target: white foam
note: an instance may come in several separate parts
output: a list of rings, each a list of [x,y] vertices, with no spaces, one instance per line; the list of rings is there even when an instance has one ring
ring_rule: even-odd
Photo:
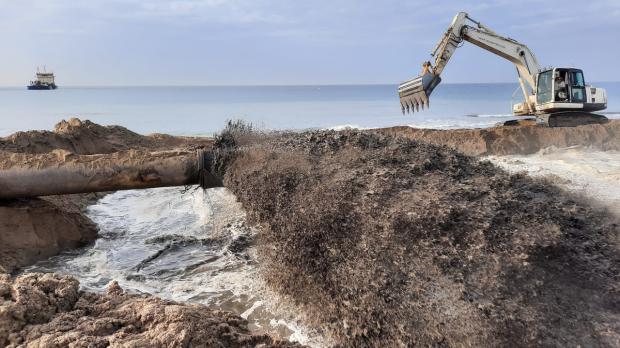
[[[346,130],[352,130],[350,129],[360,130],[367,129],[358,125],[352,124],[345,124],[343,125],[337,125],[332,127],[326,128],[329,130],[339,131]]]

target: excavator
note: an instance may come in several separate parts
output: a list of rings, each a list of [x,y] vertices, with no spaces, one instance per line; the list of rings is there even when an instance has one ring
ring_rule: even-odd
[[[429,96],[441,81],[440,75],[456,50],[465,40],[511,62],[516,66],[519,84],[525,101],[513,105],[512,112],[514,116],[531,116],[537,123],[553,127],[566,127],[596,123],[604,123],[608,121],[606,117],[591,112],[607,109],[607,95],[604,89],[591,86],[585,83],[583,71],[575,68],[561,68],[555,67],[541,68],[536,58],[527,46],[513,39],[499,35],[478,21],[474,20],[465,12],[460,12],[453,19],[450,26],[431,53],[435,63],[424,62],[421,75],[400,84],[398,90],[403,114],[429,106]],[[511,120],[505,125],[516,124]]]

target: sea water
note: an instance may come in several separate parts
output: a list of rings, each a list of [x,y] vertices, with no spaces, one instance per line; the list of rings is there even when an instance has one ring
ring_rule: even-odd
[[[0,88],[0,137],[20,130],[41,129],[50,130],[59,120],[74,117],[86,119],[105,125],[118,124],[140,133],[161,133],[195,135],[207,135],[221,130],[227,119],[243,119],[265,129],[298,129],[344,127],[373,128],[400,125],[429,128],[458,128],[487,127],[511,118],[511,104],[523,99],[517,84],[506,83],[502,84],[440,84],[432,94],[430,109],[403,116],[398,98],[396,85],[305,86],[185,87],[63,87],[50,91],[29,91],[24,88]],[[620,118],[620,82],[596,83],[607,90],[609,99],[607,117]]]

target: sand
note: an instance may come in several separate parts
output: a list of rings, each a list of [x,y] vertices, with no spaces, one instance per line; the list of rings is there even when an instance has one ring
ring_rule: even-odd
[[[564,128],[552,128],[540,126],[524,126],[498,127],[483,129],[442,130],[420,129],[405,127],[395,127],[377,130],[384,135],[401,136],[414,140],[418,140],[439,145],[445,145],[458,150],[465,154],[475,156],[519,154],[523,155],[536,153],[542,149],[553,147],[563,148],[577,145],[582,146],[587,146],[605,151],[620,150],[620,120],[612,120],[608,123]]]
[[[281,300],[305,315],[308,323],[337,345],[347,347],[402,346],[610,346],[620,346],[619,228],[617,218],[544,180],[521,174],[512,175],[491,164],[466,155],[532,153],[548,146],[586,145],[605,150],[618,150],[618,121],[609,124],[559,129],[521,127],[474,130],[437,131],[396,128],[386,130],[257,134],[237,125],[241,132],[225,132],[215,141],[213,172],[221,177],[243,205],[251,222],[262,227],[258,237],[262,275]],[[153,297],[126,294],[113,283],[106,294],[80,293],[76,279],[57,275],[25,274],[15,278],[0,274],[0,345],[25,346],[109,345],[116,346],[288,346],[266,336],[249,334],[245,320],[228,313],[212,311],[203,306],[174,303]],[[76,196],[0,202],[0,267],[9,272],[64,250],[91,242],[96,236],[96,228],[83,214],[84,207],[97,196]],[[142,136],[118,126],[106,127],[74,119],[59,123],[53,132],[23,132],[0,139],[0,167],[9,167],[22,160],[35,167],[48,160],[79,159],[81,155],[134,153],[151,150],[191,149],[213,145],[210,139],[181,138],[162,135]]]
[[[104,154],[133,149],[166,150],[170,149],[189,148],[210,145],[212,141],[208,138],[186,137],[173,136],[162,134],[141,135],[120,126],[102,126],[87,120],[72,118],[67,121],[63,120],[56,124],[53,131],[36,131],[18,132],[4,138],[0,138],[0,151],[14,153],[40,154],[47,153],[57,150],[63,150],[70,153],[79,155]]]
[[[182,304],[153,297],[127,294],[114,282],[109,285],[106,293],[98,294],[79,291],[79,282],[71,277],[52,274],[28,273],[12,279],[6,275],[0,275],[0,346],[13,347],[217,347],[297,347],[298,345],[286,342],[276,341],[265,335],[253,335],[248,329],[246,320],[227,312],[210,310],[199,304]]]
[[[269,285],[305,315],[309,324],[322,331],[340,347],[404,346],[454,346],[495,347],[499,346],[614,347],[620,346],[620,287],[619,226],[616,218],[544,180],[533,179],[524,174],[512,175],[487,162],[469,157],[444,146],[356,131],[319,131],[306,133],[266,135],[262,142],[230,141],[216,142],[217,168],[224,176],[225,185],[239,198],[252,222],[262,226],[259,245],[263,275]]]
[[[16,200],[0,202],[0,273],[5,272],[9,273],[20,267],[28,265],[55,255],[64,250],[78,248],[94,241],[97,236],[97,227],[82,213],[87,205],[95,201],[100,195],[91,194],[87,195],[77,195],[24,200]]]

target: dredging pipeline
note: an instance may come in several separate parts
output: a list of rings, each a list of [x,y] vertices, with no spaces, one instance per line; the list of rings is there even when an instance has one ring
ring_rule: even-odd
[[[0,171],[0,199],[28,198],[42,196],[151,188],[190,185],[198,184],[204,188],[217,187],[222,186],[221,180],[212,175],[209,169],[211,161],[211,152],[202,150],[194,151],[171,151],[147,152],[131,150],[109,154],[85,155],[71,155],[59,161],[57,157],[44,158],[13,158],[13,165]]]

